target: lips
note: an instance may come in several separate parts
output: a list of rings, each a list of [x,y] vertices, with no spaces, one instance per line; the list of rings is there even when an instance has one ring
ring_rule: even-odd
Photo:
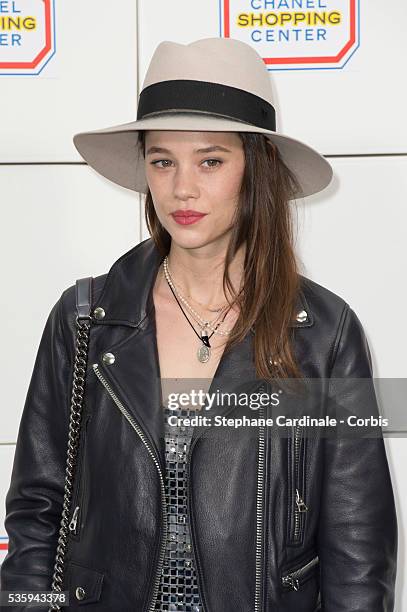
[[[205,216],[206,216],[206,213],[200,213],[196,211],[188,210],[183,211],[179,210],[172,213],[173,218],[178,225],[184,225],[182,226],[190,225],[197,222]]]
[[[195,211],[177,211],[171,214],[177,218],[181,217],[185,218],[196,217],[201,217],[205,215],[207,213],[202,213]]]

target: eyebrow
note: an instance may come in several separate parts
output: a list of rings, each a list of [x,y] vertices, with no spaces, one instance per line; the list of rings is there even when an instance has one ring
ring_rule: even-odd
[[[229,149],[219,145],[214,145],[205,148],[195,149],[193,153],[208,153],[217,151],[221,151],[231,153]],[[147,149],[146,155],[156,153],[160,153],[171,154],[171,150],[161,147],[156,146],[152,146]]]

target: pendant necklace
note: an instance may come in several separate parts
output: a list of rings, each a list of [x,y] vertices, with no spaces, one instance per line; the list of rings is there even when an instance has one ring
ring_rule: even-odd
[[[206,322],[200,325],[201,329],[199,335],[196,331],[183,309],[174,290],[172,281],[168,276],[168,272],[165,265],[164,268],[164,274],[168,284],[182,312],[195,333],[202,343],[197,350],[197,358],[201,363],[205,363],[209,361],[211,354],[211,348],[209,340],[213,334],[217,332],[217,328],[222,324],[231,307],[228,308],[223,317],[214,327],[208,322]],[[212,330],[212,332],[208,337],[208,330],[209,326]],[[228,332],[223,332],[222,336],[230,333],[230,329]],[[216,321],[220,315],[214,320]]]

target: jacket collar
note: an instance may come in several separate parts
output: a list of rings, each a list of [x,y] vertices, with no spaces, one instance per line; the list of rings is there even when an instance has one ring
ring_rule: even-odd
[[[148,315],[153,307],[152,291],[158,271],[163,259],[160,255],[152,238],[148,238],[125,253],[113,263],[107,275],[103,276],[104,282],[101,292],[96,292],[92,313],[94,322],[100,324],[118,324],[136,327],[145,325]],[[297,299],[296,318],[292,323],[291,327],[309,327],[313,325],[314,318],[302,288]]]

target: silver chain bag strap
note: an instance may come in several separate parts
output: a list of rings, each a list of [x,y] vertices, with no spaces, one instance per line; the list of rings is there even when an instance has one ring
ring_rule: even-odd
[[[76,280],[76,343],[72,385],[67,455],[66,463],[64,493],[62,513],[51,588],[53,593],[61,593],[63,585],[65,566],[65,558],[68,546],[69,521],[78,456],[85,387],[91,320],[92,286],[93,276]],[[61,606],[56,602],[52,602],[47,612],[55,610],[61,610]]]

